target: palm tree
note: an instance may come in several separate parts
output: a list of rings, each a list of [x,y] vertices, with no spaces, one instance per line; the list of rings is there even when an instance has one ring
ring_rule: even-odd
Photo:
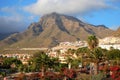
[[[68,65],[68,69],[71,69],[71,67],[73,60],[69,55],[67,58],[67,61],[66,61]]]
[[[102,56],[100,51],[97,47],[99,42],[95,35],[90,35],[92,36],[89,36],[87,41],[89,49],[90,49],[90,54],[89,55],[93,61],[94,61],[95,65],[94,68],[95,66],[95,74],[99,73],[98,72],[98,68],[99,58],[100,57]],[[95,60],[93,60],[93,59],[94,59]]]
[[[40,68],[42,73],[42,77],[44,77],[45,70],[48,68],[56,68],[56,65],[59,66],[59,63],[58,58],[54,58],[50,57],[49,56],[44,53],[46,52],[41,51],[36,53],[33,55],[32,61],[31,59],[32,62],[33,60],[32,65],[36,67],[34,68]]]
[[[57,57],[59,58],[61,54],[60,50],[55,51],[57,52]]]
[[[87,41],[89,49],[92,50],[98,46],[99,42],[95,35],[90,35],[92,36],[89,36]]]
[[[41,51],[39,52],[38,52],[33,55],[33,61],[32,59],[33,63],[31,64],[36,64],[38,68],[39,67],[40,67],[42,72],[42,76],[44,76],[45,68],[47,68],[49,65],[50,61],[50,57],[49,56],[44,53],[46,52]]]
[[[98,73],[99,66],[98,66],[100,61],[103,57],[104,56],[101,49],[99,48],[95,48],[93,51],[92,50],[90,55],[93,63],[94,61],[95,65],[95,74],[99,74]]]
[[[69,55],[73,55],[74,54],[76,50],[74,49],[69,48],[66,53]]]

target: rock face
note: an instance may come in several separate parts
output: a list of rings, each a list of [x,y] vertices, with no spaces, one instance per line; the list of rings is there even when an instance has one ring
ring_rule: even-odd
[[[109,29],[103,25],[93,26],[95,25],[88,24],[81,21],[76,18],[75,18],[71,16],[64,15],[56,13],[53,13],[45,15],[36,23],[33,23],[29,26],[27,30],[21,33],[17,33],[12,35],[0,42],[1,45],[2,43],[2,46],[6,46],[6,45],[10,47],[41,47],[52,47],[56,45],[60,42],[67,41],[86,40],[89,35],[93,34],[97,36],[99,38],[103,38],[110,35],[113,31]]]
[[[120,27],[114,32],[113,32],[112,36],[119,37],[120,37]]]

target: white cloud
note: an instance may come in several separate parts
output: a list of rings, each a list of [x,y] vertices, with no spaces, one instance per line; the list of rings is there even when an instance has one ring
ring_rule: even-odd
[[[21,21],[23,20],[16,16],[9,16],[11,17],[5,16],[0,16],[0,33],[4,33],[15,32],[22,31],[26,29],[26,25],[24,21]]]
[[[22,14],[22,13],[21,8],[17,7],[2,7],[1,9],[0,7],[0,12],[5,13],[5,15],[0,15],[0,33],[3,33],[16,32],[25,30],[28,26],[28,24],[32,21],[33,17],[29,17]],[[20,11],[21,13],[19,13]]]
[[[32,4],[25,7],[24,8],[25,10],[34,14],[39,15],[45,14],[53,12],[55,12],[67,14],[79,14],[83,13],[93,10],[101,9],[106,8],[109,6],[106,4],[106,0],[37,0],[37,2]]]
[[[17,12],[18,8],[19,7],[2,7],[4,8],[0,8],[0,12],[5,13],[5,15],[1,15],[0,18],[0,33],[4,33],[15,32],[22,31],[27,27],[24,19],[25,19],[23,15],[22,15]]]

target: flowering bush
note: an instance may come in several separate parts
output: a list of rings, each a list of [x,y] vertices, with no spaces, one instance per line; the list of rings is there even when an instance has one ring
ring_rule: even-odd
[[[62,70],[64,75],[69,78],[75,78],[76,76],[76,72],[72,69],[63,68]]]
[[[110,69],[111,73],[112,71],[111,78],[114,80],[120,80],[120,67],[118,66],[111,66]]]

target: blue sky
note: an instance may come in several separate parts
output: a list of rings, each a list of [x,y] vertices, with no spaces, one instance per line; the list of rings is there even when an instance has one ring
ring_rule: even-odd
[[[74,16],[78,18],[84,22],[95,25],[104,25],[111,29],[117,29],[120,25],[120,20],[119,22],[120,16],[120,4],[119,6],[120,0],[1,0],[0,3],[0,33],[13,32],[22,31],[26,29],[32,22],[37,22],[42,15],[54,12],[57,12],[63,14],[70,15]]]

